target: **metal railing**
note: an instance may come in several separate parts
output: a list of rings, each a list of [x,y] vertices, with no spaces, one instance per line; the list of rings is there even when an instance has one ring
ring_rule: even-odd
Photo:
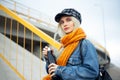
[[[54,27],[56,26],[50,23],[53,23],[50,21],[52,21],[50,17],[48,15],[37,10],[24,5],[14,1],[15,0],[1,0],[1,2],[0,3],[5,6],[9,8],[11,10],[18,14],[20,16],[25,18],[23,19],[33,20],[31,21],[43,23],[49,26]]]
[[[49,44],[58,49],[59,50],[61,46],[61,44],[60,43],[56,41],[52,38],[39,29],[35,27],[35,26],[23,19],[17,14],[6,7],[0,4],[0,10],[1,10],[5,13],[11,17],[12,18],[2,17],[1,19],[2,23],[1,24],[1,29],[0,29],[2,34],[7,37],[3,37],[3,43],[1,43],[3,46],[2,51],[0,53],[0,58],[2,58],[21,79],[22,80],[40,80],[42,78],[43,72],[42,65],[44,65],[42,61],[41,62],[42,56],[41,52],[42,48],[43,41],[44,41]],[[33,54],[36,54],[34,53],[38,53],[40,59],[36,59]],[[34,52],[35,48],[34,44],[37,44],[37,52]],[[36,66],[34,64],[39,64],[37,69]],[[37,72],[35,75],[35,71]],[[25,62],[28,61],[28,63]],[[29,54],[29,58],[28,56]],[[15,42],[17,43],[14,43]]]
[[[45,30],[52,31],[50,32],[55,32],[57,28],[56,26],[51,23],[55,23],[54,24],[56,23],[52,20],[53,19],[48,16],[48,15],[37,10],[24,5],[20,3],[16,2],[13,0],[1,0],[0,3],[0,4],[4,5],[4,6],[9,8],[11,10],[16,13],[21,17],[30,22],[38,24],[37,25],[37,27],[41,28],[41,27]],[[42,25],[43,26],[38,26],[38,25]],[[49,30],[48,28],[49,25]]]
[[[44,64],[41,59],[42,59],[42,47],[47,43],[51,45],[59,50],[61,46],[61,44],[53,39],[42,31],[34,26],[34,25],[26,21],[25,19],[30,20],[34,21],[32,22],[37,22],[45,24],[48,26],[54,27],[54,25],[50,24],[49,20],[47,21],[47,19],[43,18],[42,18],[44,15],[38,14],[38,17],[34,10],[33,11],[29,8],[19,4],[13,1],[14,0],[2,0],[0,5],[0,10],[4,12],[7,16],[0,18],[0,32],[7,37],[0,38],[3,42],[3,43],[1,42],[0,47],[1,51],[0,52],[0,58],[5,61],[21,79],[22,80],[38,80],[42,79],[43,73],[43,67],[42,67]],[[32,55],[35,55],[40,58],[38,59],[37,59]],[[104,47],[103,50],[99,50],[102,51],[104,54]],[[36,66],[36,63],[40,65],[37,65],[37,69],[35,66]],[[26,61],[29,61],[27,64]],[[5,6],[1,5],[4,4]],[[2,45],[4,46],[1,47],[1,45]],[[9,8],[9,9],[7,8],[8,6]],[[39,12],[40,11],[36,12],[39,13]],[[8,15],[9,17],[9,18],[7,17]],[[15,44],[12,43],[16,42],[15,43]],[[101,47],[100,44],[99,47]],[[22,56],[21,57],[21,58],[18,57]],[[4,2],[3,4],[2,1]],[[45,19],[46,21],[44,21]],[[37,48],[36,46],[37,44]],[[28,56],[29,54],[29,58]],[[28,71],[30,72],[27,72]],[[35,72],[37,73],[34,73]],[[40,16],[41,15],[41,17]]]

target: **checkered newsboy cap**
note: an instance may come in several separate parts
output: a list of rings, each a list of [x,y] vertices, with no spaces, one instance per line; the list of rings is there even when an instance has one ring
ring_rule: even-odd
[[[65,16],[72,16],[76,18],[78,21],[79,19],[80,25],[82,21],[81,18],[81,14],[79,12],[72,8],[66,8],[68,9],[64,9],[61,13],[58,13],[55,17],[55,21],[58,22],[59,22],[62,17]]]

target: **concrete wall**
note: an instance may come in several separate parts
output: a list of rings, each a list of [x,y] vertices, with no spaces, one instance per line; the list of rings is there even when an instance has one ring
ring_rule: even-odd
[[[10,40],[6,37],[0,33],[0,54],[3,54],[6,59],[9,60],[12,65],[22,74],[23,74],[26,79],[26,80],[30,80],[32,77],[32,80],[40,80],[40,78],[42,78],[45,74],[46,76],[45,66],[45,62],[42,61],[31,53],[20,46],[18,45],[14,42]],[[8,77],[5,76],[10,76],[9,78],[12,78],[10,79],[9,80],[20,80],[20,78],[18,78],[17,73],[16,75],[8,65],[6,65],[6,64],[1,58],[0,60],[0,65],[3,65],[0,68],[0,75],[2,75],[4,76],[0,76],[0,79],[4,80],[8,80],[9,79],[5,79]],[[11,79],[15,77],[17,79]],[[24,68],[24,72],[23,70]],[[7,74],[5,75],[3,74]]]

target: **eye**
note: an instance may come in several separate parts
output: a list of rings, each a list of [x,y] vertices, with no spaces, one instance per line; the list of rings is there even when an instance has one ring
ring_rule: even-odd
[[[66,18],[66,21],[69,21],[67,22],[71,21],[71,18]]]
[[[59,23],[59,24],[63,24],[65,22],[61,20]]]

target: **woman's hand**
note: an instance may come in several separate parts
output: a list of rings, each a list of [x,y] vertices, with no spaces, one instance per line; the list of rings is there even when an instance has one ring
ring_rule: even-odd
[[[50,76],[53,76],[56,69],[57,69],[58,65],[54,63],[50,63],[52,64],[49,64],[48,69],[48,73],[52,75]],[[44,46],[46,47],[42,49],[44,50],[42,51],[45,58],[47,59],[48,57],[47,53],[48,51],[48,46]],[[51,50],[53,51],[53,49]],[[51,53],[53,54],[53,52]]]
[[[53,76],[56,69],[57,69],[58,65],[54,63],[52,63],[47,67],[49,68],[48,71],[50,75],[51,73],[51,76]]]
[[[44,47],[42,52],[45,58],[47,58],[47,56],[48,46],[45,46],[45,49]]]
[[[42,52],[45,58],[47,59],[47,58],[48,46],[45,46],[45,49],[44,47]],[[53,49],[49,48],[52,50],[52,55],[53,53]]]

